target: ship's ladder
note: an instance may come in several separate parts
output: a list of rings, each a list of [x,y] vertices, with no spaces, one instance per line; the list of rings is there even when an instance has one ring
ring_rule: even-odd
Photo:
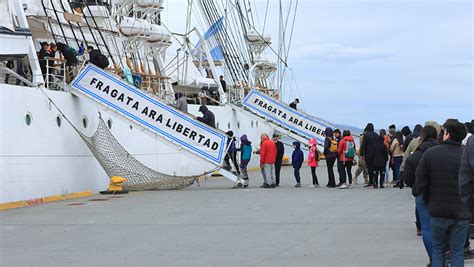
[[[327,122],[309,115],[301,111],[292,108],[285,103],[259,91],[255,90],[251,90],[244,100],[238,103],[229,104],[233,109],[242,111],[252,118],[268,124],[279,132],[294,139],[304,144],[308,144],[308,141],[314,138],[316,139],[319,146],[323,146],[325,137],[324,132],[326,127],[335,128]]]
[[[213,170],[218,172],[225,177],[238,184],[242,182],[239,177],[221,167],[227,151],[227,144],[228,136],[222,131],[214,128],[199,121],[189,114],[183,113],[149,94],[135,87],[114,74],[99,68],[91,63],[82,69],[67,88],[73,94],[86,99],[99,108],[114,112],[121,118],[142,129],[153,136],[157,136],[188,155],[190,160],[199,158],[209,162],[208,166],[214,166]]]

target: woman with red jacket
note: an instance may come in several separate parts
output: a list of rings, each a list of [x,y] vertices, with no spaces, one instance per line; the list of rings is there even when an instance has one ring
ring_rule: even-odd
[[[319,151],[317,148],[317,140],[314,138],[310,140],[308,144],[310,148],[309,151],[308,158],[307,162],[311,169],[312,179],[312,183],[309,187],[315,187],[315,188],[319,187],[319,184],[318,179],[316,173],[316,167],[318,166],[318,162],[320,159]]]
[[[344,170],[341,173],[341,178],[342,184],[338,189],[344,189],[352,186],[352,175],[351,170],[353,165],[353,161],[356,153],[356,146],[353,138],[349,130],[343,130],[343,137],[338,146],[338,152],[339,158],[343,163]],[[349,186],[345,183],[348,176],[349,182]]]

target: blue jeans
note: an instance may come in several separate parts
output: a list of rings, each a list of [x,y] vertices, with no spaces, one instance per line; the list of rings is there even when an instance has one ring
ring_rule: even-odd
[[[416,197],[416,209],[418,213],[421,226],[423,243],[426,251],[430,259],[431,257],[432,259],[433,247],[432,241],[431,226],[431,218],[429,214],[428,206],[423,199],[421,195]]]
[[[294,168],[294,175],[297,183],[300,183],[300,168]]]
[[[398,182],[399,180],[400,182],[400,167],[403,160],[403,156],[397,156],[395,157],[394,158],[394,165],[393,176],[393,180]]]
[[[385,183],[388,183],[389,182],[390,172],[390,163],[389,159],[386,163],[385,172]]]
[[[444,267],[446,253],[450,248],[451,254],[451,267],[460,267],[464,266],[464,246],[470,221],[469,220],[451,219],[431,217],[431,223],[433,247],[433,258],[432,267]]]

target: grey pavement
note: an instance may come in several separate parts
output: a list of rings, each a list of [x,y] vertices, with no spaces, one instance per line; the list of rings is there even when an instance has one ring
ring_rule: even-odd
[[[232,183],[222,178],[211,178],[189,188],[177,191],[152,191],[132,193],[121,198],[98,195],[90,197],[0,212],[0,266],[157,266],[348,266],[425,266],[427,259],[420,237],[416,236],[414,221],[414,201],[408,189],[366,189],[359,185],[346,190],[307,187],[310,183],[310,170],[306,167],[302,169],[303,188],[295,188],[291,167],[284,167],[282,171],[282,187],[274,189],[259,189],[262,180],[260,172],[251,172],[251,184],[249,189],[231,189]],[[317,169],[321,186],[327,183],[325,167]],[[89,201],[100,198],[107,201]],[[77,203],[85,205],[68,205]]]

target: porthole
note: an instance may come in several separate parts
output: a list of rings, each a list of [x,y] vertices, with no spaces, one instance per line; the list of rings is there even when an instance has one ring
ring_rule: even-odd
[[[25,122],[27,126],[30,126],[31,123],[33,118],[32,119],[32,114],[29,112],[27,112],[25,116]]]
[[[230,129],[230,121],[227,126],[228,126],[228,129]]]
[[[112,125],[113,123],[111,118],[110,117],[107,121],[107,125],[110,130],[112,127]]]
[[[61,127],[62,120],[60,115],[57,115],[56,118],[56,122],[58,127]]]
[[[87,116],[83,116],[82,123],[84,128],[87,128],[88,124],[88,120]]]
[[[251,124],[251,128],[255,127],[254,126],[254,121],[252,119]]]

